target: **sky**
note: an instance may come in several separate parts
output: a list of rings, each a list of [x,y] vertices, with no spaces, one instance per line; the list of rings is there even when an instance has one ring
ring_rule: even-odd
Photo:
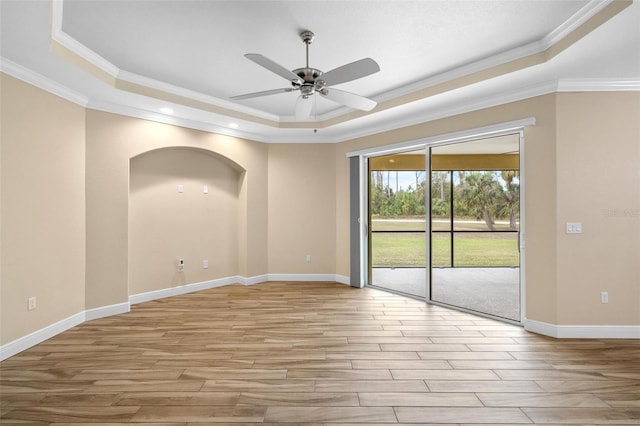
[[[396,187],[399,191],[402,189],[406,191],[411,187],[412,189],[416,189],[416,172],[412,171],[389,171],[391,172],[382,171],[384,181],[383,186],[387,187],[387,181],[389,182],[388,186],[396,193]],[[419,181],[425,181],[425,172],[419,172]],[[506,184],[498,175],[498,180],[504,188]],[[454,173],[454,184],[457,185],[457,177]],[[397,188],[396,185],[396,180],[397,182]]]

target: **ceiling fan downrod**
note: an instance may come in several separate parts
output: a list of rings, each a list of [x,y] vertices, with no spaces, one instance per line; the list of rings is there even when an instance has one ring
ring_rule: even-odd
[[[302,32],[301,31],[300,36],[302,40],[305,43],[306,47],[306,68],[309,68],[309,45],[312,43],[315,36],[313,32],[308,30],[306,30]]]
[[[300,68],[292,71],[302,79],[303,83],[298,86],[301,91],[301,95],[306,99],[315,93],[316,89],[315,85],[319,76],[322,75],[322,71],[315,69],[309,67],[309,46],[315,38],[314,32],[307,30],[300,32],[300,37],[305,44],[306,50],[306,64],[305,68]]]

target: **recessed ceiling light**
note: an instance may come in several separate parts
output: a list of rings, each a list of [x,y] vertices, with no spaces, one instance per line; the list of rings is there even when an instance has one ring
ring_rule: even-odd
[[[238,128],[239,126],[239,124],[234,122],[230,123],[229,122],[229,127],[232,128]]]
[[[160,108],[160,112],[164,114],[173,114],[174,110],[172,108],[166,107],[162,107],[164,108]]]

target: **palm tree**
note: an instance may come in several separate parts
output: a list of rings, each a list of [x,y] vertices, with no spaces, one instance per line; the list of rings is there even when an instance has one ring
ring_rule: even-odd
[[[502,199],[499,204],[497,214],[501,216],[509,216],[510,227],[513,231],[517,229],[517,223],[516,216],[519,210],[520,194],[519,187],[519,183],[513,181],[519,178],[519,171],[515,170],[506,170],[501,172],[501,176],[506,184],[506,188],[502,195]]]
[[[490,230],[495,232],[495,223],[492,217],[492,213],[495,209],[497,202],[501,198],[503,190],[499,183],[494,178],[493,173],[489,172],[473,173],[467,176],[465,180],[465,186],[462,191],[462,204],[467,208],[465,209],[477,219],[483,219]]]

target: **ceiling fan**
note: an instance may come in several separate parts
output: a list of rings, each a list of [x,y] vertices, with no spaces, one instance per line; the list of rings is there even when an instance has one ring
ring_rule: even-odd
[[[313,104],[312,95],[318,94],[334,102],[359,110],[370,111],[378,104],[370,99],[356,94],[333,88],[332,86],[361,78],[380,71],[379,65],[372,58],[365,58],[336,68],[325,73],[317,69],[309,67],[309,46],[314,38],[314,33],[307,30],[300,33],[300,37],[306,46],[306,66],[290,71],[263,55],[251,53],[243,55],[248,59],[284,78],[290,82],[292,87],[250,93],[231,97],[231,99],[238,100],[247,99],[295,91],[301,91],[295,106],[295,115],[298,120],[305,119],[310,116]]]

